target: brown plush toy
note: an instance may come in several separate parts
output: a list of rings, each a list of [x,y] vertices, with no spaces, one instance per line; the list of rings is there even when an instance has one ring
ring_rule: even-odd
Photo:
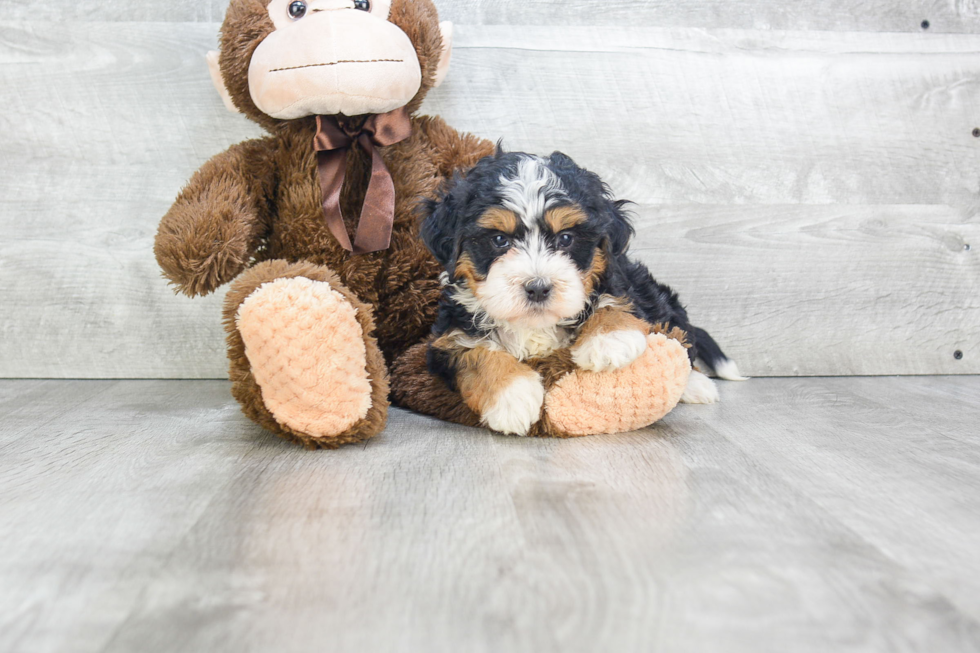
[[[263,126],[271,135],[239,144],[208,161],[191,179],[161,223],[154,248],[158,262],[176,289],[190,296],[207,294],[232,281],[224,309],[233,393],[249,417],[280,436],[309,447],[331,448],[373,437],[385,427],[389,397],[388,365],[394,364],[393,397],[404,406],[466,424],[478,424],[481,418],[425,370],[423,342],[428,337],[439,299],[441,268],[419,239],[418,201],[435,196],[442,183],[494,151],[493,143],[454,131],[439,118],[415,116],[427,92],[445,78],[451,50],[451,24],[441,24],[431,0],[231,0],[221,32],[220,53],[209,54],[212,75],[227,105]],[[647,353],[627,368],[603,375],[573,370],[562,353],[538,362],[549,392],[534,434],[559,436],[630,430],[654,422],[676,405],[691,370],[679,339],[653,333]]]

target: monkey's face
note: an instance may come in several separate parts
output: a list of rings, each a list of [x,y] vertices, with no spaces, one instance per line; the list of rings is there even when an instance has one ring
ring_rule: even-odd
[[[421,66],[413,44],[405,32],[388,20],[391,7],[390,0],[270,0],[267,12],[276,28],[254,51],[248,70],[249,89],[253,102],[260,111],[276,119],[289,120],[311,115],[355,115],[384,113],[406,105],[420,89],[422,78]]]
[[[339,115],[354,116],[383,113],[406,106],[411,113],[417,110],[428,90],[439,85],[448,71],[452,44],[452,23],[439,23],[438,14],[431,0],[231,0],[222,26],[220,51],[207,54],[213,82],[229,110],[240,111],[273,132],[289,121],[315,115]]]

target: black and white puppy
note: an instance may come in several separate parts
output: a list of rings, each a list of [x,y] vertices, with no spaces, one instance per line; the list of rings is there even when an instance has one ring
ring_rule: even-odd
[[[545,356],[561,348],[571,347],[573,362],[584,370],[605,371],[623,368],[638,358],[647,346],[645,335],[635,328],[636,319],[682,329],[687,335],[692,363],[697,359],[722,379],[741,380],[737,367],[705,331],[691,325],[684,307],[670,288],[657,282],[643,264],[628,259],[627,250],[633,231],[622,201],[615,201],[601,179],[558,151],[546,158],[523,153],[499,153],[483,159],[463,177],[457,177],[437,200],[426,203],[422,239],[447,271],[442,276],[444,290],[428,358],[429,370],[447,380],[492,430],[523,435],[538,418],[544,395],[540,377],[521,361]],[[712,403],[719,399],[717,388],[707,375],[694,371],[681,401],[689,403]],[[598,335],[576,342],[585,325],[603,322]]]

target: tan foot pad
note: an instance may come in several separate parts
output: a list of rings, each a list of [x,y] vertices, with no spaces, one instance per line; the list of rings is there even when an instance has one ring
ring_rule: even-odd
[[[615,371],[598,373],[579,370],[562,377],[548,394],[545,401],[545,411],[553,425],[571,435],[609,434],[625,432],[646,427],[662,418],[676,406],[686,387],[691,368],[686,348],[677,341],[662,334],[650,334],[647,350],[629,366]]]
[[[296,431],[315,437],[338,436],[364,418],[371,406],[371,386],[366,367],[366,353],[362,328],[355,318],[355,309],[327,283],[298,277],[278,280],[262,285],[243,302],[237,313],[237,323],[255,379],[261,389],[263,402],[278,422]]]

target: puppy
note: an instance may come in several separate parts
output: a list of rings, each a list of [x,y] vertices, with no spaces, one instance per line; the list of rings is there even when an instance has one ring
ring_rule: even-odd
[[[558,151],[547,158],[521,153],[499,153],[483,159],[464,177],[457,177],[437,200],[426,202],[421,237],[446,270],[442,277],[444,289],[428,355],[428,368],[455,389],[490,429],[523,436],[538,419],[545,394],[539,374],[523,362],[569,347],[573,362],[581,369],[599,372],[623,368],[637,359],[647,347],[641,321],[681,328],[686,334],[691,362],[698,360],[722,379],[741,380],[737,367],[705,331],[691,325],[685,309],[670,288],[657,282],[645,266],[628,258],[627,249],[633,230],[624,210],[626,202],[613,200],[605,183]],[[712,403],[720,399],[716,386],[706,375],[694,370],[682,399],[686,403]]]

